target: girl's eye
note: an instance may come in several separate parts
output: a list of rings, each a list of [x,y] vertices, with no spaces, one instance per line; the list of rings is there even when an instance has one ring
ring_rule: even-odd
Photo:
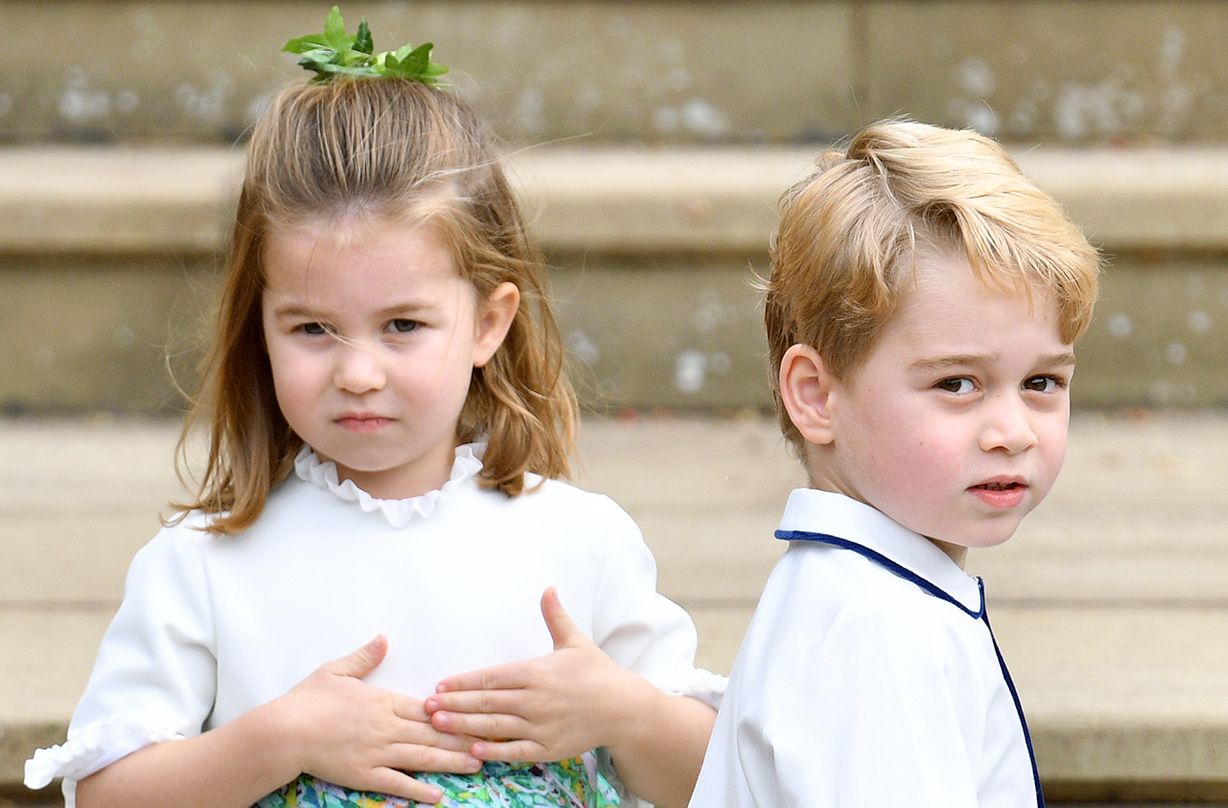
[[[328,333],[328,329],[321,323],[303,323],[297,328],[305,334],[315,336],[320,336]]]
[[[398,318],[390,321],[388,326],[389,330],[398,333],[409,333],[416,330],[419,326],[418,322],[413,320],[402,318]]]
[[[1028,379],[1023,383],[1023,388],[1028,391],[1044,393],[1051,393],[1064,386],[1064,380],[1052,375],[1038,375]]]
[[[972,380],[967,377],[953,377],[939,381],[935,386],[937,389],[957,395],[966,395],[974,392],[975,386]]]

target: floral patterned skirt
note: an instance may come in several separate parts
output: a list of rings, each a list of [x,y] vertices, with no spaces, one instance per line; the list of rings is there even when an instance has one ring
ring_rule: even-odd
[[[549,763],[519,763],[487,762],[478,774],[413,773],[415,780],[437,786],[445,795],[439,804],[445,808],[459,808],[470,806],[492,806],[498,808],[613,808],[619,805],[619,797],[605,778],[597,770],[590,755]],[[399,797],[345,789],[303,773],[299,778],[259,801],[254,808],[408,808],[420,804]]]

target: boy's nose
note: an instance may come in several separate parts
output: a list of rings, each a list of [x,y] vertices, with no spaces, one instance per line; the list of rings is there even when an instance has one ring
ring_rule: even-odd
[[[1002,395],[989,403],[988,417],[981,431],[980,444],[983,451],[1003,450],[1010,455],[1015,455],[1035,447],[1038,441],[1036,433],[1031,423],[1028,406],[1016,396]]]
[[[372,346],[360,344],[341,344],[339,352],[339,357],[334,373],[333,385],[342,390],[353,393],[365,393],[380,389],[384,386],[386,379],[384,368]]]

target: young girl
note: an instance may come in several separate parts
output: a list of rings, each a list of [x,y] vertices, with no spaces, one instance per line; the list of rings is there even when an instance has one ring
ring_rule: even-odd
[[[344,76],[283,91],[254,130],[201,402],[189,420],[209,424],[208,458],[194,502],[139,552],[64,745],[39,751],[27,765],[27,785],[38,788],[62,776],[67,806],[403,806],[414,800],[447,805],[590,806],[618,804],[620,785],[659,804],[685,804],[698,772],[722,682],[693,666],[695,627],[683,611],[655,591],[655,564],[630,518],[609,500],[554,480],[566,472],[574,418],[573,397],[562,373],[560,341],[516,205],[485,128],[452,94],[403,74],[383,77]]]

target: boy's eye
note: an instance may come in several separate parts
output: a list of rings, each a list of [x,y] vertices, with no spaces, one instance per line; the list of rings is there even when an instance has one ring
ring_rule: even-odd
[[[1024,389],[1029,391],[1045,393],[1049,393],[1053,392],[1064,385],[1063,380],[1051,375],[1039,375],[1030,378],[1025,381],[1023,385]]]
[[[972,380],[967,377],[952,377],[938,382],[935,387],[946,392],[958,395],[966,395],[974,392],[975,386]]]
[[[415,330],[419,327],[419,323],[413,320],[402,318],[398,318],[390,321],[388,325],[389,330],[398,333],[409,333]]]

